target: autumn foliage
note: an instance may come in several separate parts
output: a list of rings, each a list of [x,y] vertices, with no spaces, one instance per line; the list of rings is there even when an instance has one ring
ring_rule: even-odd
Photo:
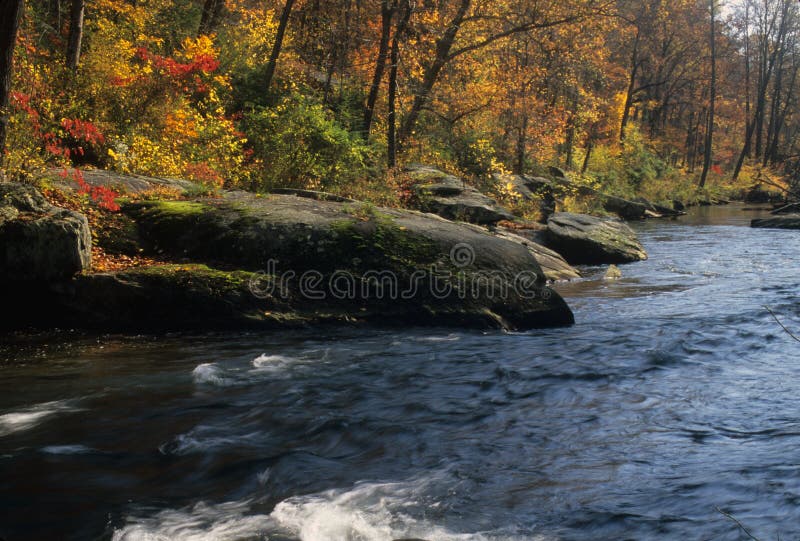
[[[800,101],[795,94],[800,56],[800,20],[797,3],[786,0],[744,1],[717,12],[716,33],[710,33],[712,0],[449,0],[437,2],[331,0],[323,2],[266,0],[116,2],[111,0],[87,0],[83,47],[76,71],[65,66],[64,51],[70,35],[67,0],[28,2],[17,42],[5,167],[9,177],[29,178],[45,168],[75,165],[113,169],[121,172],[189,178],[211,188],[230,187],[259,190],[282,186],[316,188],[358,195],[372,185],[391,186],[386,164],[397,155],[399,163],[424,162],[481,179],[496,171],[535,173],[548,164],[562,166],[592,184],[626,195],[649,190],[668,196],[658,185],[680,178],[695,183],[706,155],[711,156],[710,185],[724,184],[739,168],[745,180],[759,168],[779,169],[795,160],[800,123]],[[103,207],[114,208],[113,196],[75,179],[81,190]],[[402,187],[392,188],[397,205],[408,195]],[[716,69],[714,93],[710,92],[712,51]],[[712,148],[705,148],[709,129],[715,132]],[[713,95],[716,115],[708,115]]]

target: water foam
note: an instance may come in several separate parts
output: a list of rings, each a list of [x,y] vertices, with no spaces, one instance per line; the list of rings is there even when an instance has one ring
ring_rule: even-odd
[[[165,510],[149,518],[140,518],[128,517],[128,525],[114,531],[112,541],[232,541],[266,537],[266,533],[273,521],[266,515],[248,515],[251,505],[250,500],[213,505],[199,503],[190,508],[175,510]]]
[[[46,454],[59,455],[71,455],[88,454],[93,452],[93,449],[79,444],[73,445],[55,445],[43,447],[41,451]]]
[[[411,517],[410,512],[422,506],[429,510],[439,507],[436,502],[423,505],[431,480],[419,480],[406,483],[363,483],[347,491],[329,491],[318,494],[293,497],[278,504],[270,516],[274,519],[277,525],[302,541],[392,541],[398,539],[424,539],[440,541],[511,541],[524,538],[498,532],[456,533],[428,521]],[[524,537],[530,541],[531,536]]]
[[[269,355],[263,354],[252,361],[252,366],[257,369],[263,371],[265,370],[270,371],[279,371],[297,363],[298,359],[291,357],[280,355]]]
[[[69,401],[64,400],[38,404],[23,410],[7,413],[0,416],[0,437],[27,430],[35,427],[56,414],[76,410]]]
[[[193,371],[192,375],[195,383],[202,385],[227,386],[233,385],[234,381],[230,378],[226,377],[223,369],[214,363],[206,363],[198,365]]]

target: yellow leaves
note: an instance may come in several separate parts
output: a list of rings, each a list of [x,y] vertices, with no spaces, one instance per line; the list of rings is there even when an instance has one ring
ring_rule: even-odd
[[[200,57],[206,56],[216,59],[218,54],[211,36],[206,35],[202,35],[195,38],[186,38],[182,43],[182,49],[176,53],[176,58],[189,62],[193,61]]]

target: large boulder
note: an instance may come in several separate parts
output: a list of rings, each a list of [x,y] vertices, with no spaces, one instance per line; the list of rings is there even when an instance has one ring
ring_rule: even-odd
[[[557,251],[571,264],[601,264],[634,262],[647,259],[647,255],[643,247],[639,242],[634,231],[620,220],[572,213],[556,213],[549,218],[545,237],[548,247]]]
[[[515,216],[511,212],[501,206],[493,199],[483,194],[476,189],[466,184],[463,180],[431,167],[419,165],[413,165],[406,169],[405,173],[413,182],[420,210],[436,214],[450,220],[461,221],[478,224],[493,224],[503,220],[513,220]]]
[[[794,213],[796,214],[787,214],[777,215],[773,217],[760,219],[755,219],[751,221],[751,227],[756,228],[787,229],[800,229],[800,214]]]
[[[114,190],[124,195],[139,195],[151,193],[172,193],[180,195],[188,195],[206,192],[206,188],[197,183],[182,179],[151,177],[128,174],[121,174],[111,171],[91,169],[83,169],[76,173],[76,169],[53,169],[46,174],[46,178],[61,189],[76,190],[80,188],[76,180],[77,175],[88,185],[92,187],[102,187]]]
[[[375,207],[364,203],[342,203],[292,195],[255,196],[238,192],[219,199],[200,198],[189,201],[142,202],[123,206],[123,211],[138,223],[146,249],[169,259],[187,261],[186,266],[134,270],[113,274],[82,276],[60,295],[64,305],[80,313],[85,321],[98,320],[98,314],[119,318],[118,327],[127,321],[159,323],[159,328],[181,326],[220,326],[220,320],[257,325],[304,324],[331,321],[371,322],[381,324],[438,324],[521,329],[572,324],[573,316],[565,302],[546,286],[546,277],[528,247],[499,237],[477,227],[456,223],[428,214]],[[192,268],[200,263],[210,265],[199,270]],[[109,299],[125,299],[117,305]]]
[[[76,212],[52,206],[33,186],[16,183],[0,183],[0,279],[7,288],[12,282],[49,282],[68,279],[91,265],[91,235],[86,217]]]
[[[539,264],[547,280],[556,282],[573,280],[581,277],[580,271],[572,266],[558,253],[546,247],[540,243],[541,239],[541,232],[522,229],[509,230],[511,229],[498,228],[493,232],[498,236],[502,238],[525,246],[531,253]]]

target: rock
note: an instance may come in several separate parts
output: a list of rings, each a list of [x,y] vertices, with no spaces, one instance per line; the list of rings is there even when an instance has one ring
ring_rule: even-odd
[[[179,195],[189,195],[207,192],[207,188],[195,182],[179,179],[151,177],[124,174],[103,170],[86,169],[81,171],[84,181],[92,187],[104,187],[112,189],[122,194],[133,195],[140,195],[148,192],[171,191]],[[74,178],[74,169],[68,169],[65,178],[63,169],[49,171],[47,177],[58,186],[63,189],[78,190],[78,185]]]
[[[548,221],[548,229],[545,235],[547,247],[557,251],[571,264],[590,264],[627,263],[647,259],[647,255],[632,229],[619,220],[569,213],[555,213]]]
[[[259,197],[238,195],[234,197],[137,203],[124,206],[122,210],[139,224],[141,238],[152,252],[197,263],[237,269],[256,277],[253,289],[261,298],[256,306],[243,287],[244,277],[233,277],[237,287],[215,297],[236,322],[246,320],[256,325],[272,325],[285,321],[308,323],[332,321],[372,322],[382,324],[440,324],[521,329],[572,324],[573,317],[564,300],[546,287],[545,275],[528,247],[490,234],[477,226],[454,223],[430,214],[282,195]],[[204,277],[181,276],[167,316],[160,316],[158,305],[147,307],[146,300],[171,288],[176,274],[174,268],[164,276],[140,275],[141,271],[82,278],[78,282],[97,280],[113,290],[131,288],[129,304],[138,317],[152,312],[148,320],[184,321],[199,326],[197,306],[203,303]],[[77,288],[67,302],[70,307],[91,306],[94,298],[87,298],[88,288]],[[210,268],[215,284],[226,281]]]
[[[649,209],[647,205],[635,201],[631,201],[615,196],[605,196],[602,198],[604,210],[614,214],[625,220],[631,221],[644,219],[648,217],[647,212]]]
[[[800,229],[800,214],[797,213],[793,214],[784,214],[762,219],[755,219],[751,221],[751,227],[756,228],[788,229]]]
[[[603,280],[614,280],[618,279],[622,277],[622,272],[617,266],[612,264],[608,268],[604,274]]]
[[[450,220],[461,221],[478,224],[493,224],[503,220],[513,220],[514,216],[510,211],[498,205],[496,201],[465,184],[463,180],[433,168],[419,165],[408,167],[405,172],[415,183],[415,189],[419,203],[419,210],[436,214]]]
[[[683,210],[678,210],[654,203],[643,197],[635,197],[634,202],[641,204],[652,214],[650,217],[654,218],[675,217],[687,214]]]
[[[67,279],[89,267],[91,263],[91,235],[86,217],[76,212],[51,206],[36,189],[28,185],[12,183],[0,183],[0,278],[8,288],[8,282],[47,282]]]
[[[685,212],[672,209],[659,205],[653,203],[642,197],[638,197],[633,200],[627,200],[619,197],[602,194],[598,192],[597,195],[602,199],[604,210],[615,214],[621,218],[628,221],[639,220],[650,218],[676,217],[685,214]]]
[[[325,192],[311,190],[284,188],[276,188],[270,191],[272,193],[282,195],[294,195],[298,197],[303,197],[318,200],[345,203],[356,203],[357,201],[352,199]],[[248,192],[240,192],[245,194]]]
[[[538,262],[547,280],[552,281],[568,281],[582,277],[580,272],[569,264],[561,255],[537,242],[533,239],[539,240],[537,231],[527,230],[513,230],[498,228],[493,232],[498,236],[504,239],[521,244],[527,248]]]

